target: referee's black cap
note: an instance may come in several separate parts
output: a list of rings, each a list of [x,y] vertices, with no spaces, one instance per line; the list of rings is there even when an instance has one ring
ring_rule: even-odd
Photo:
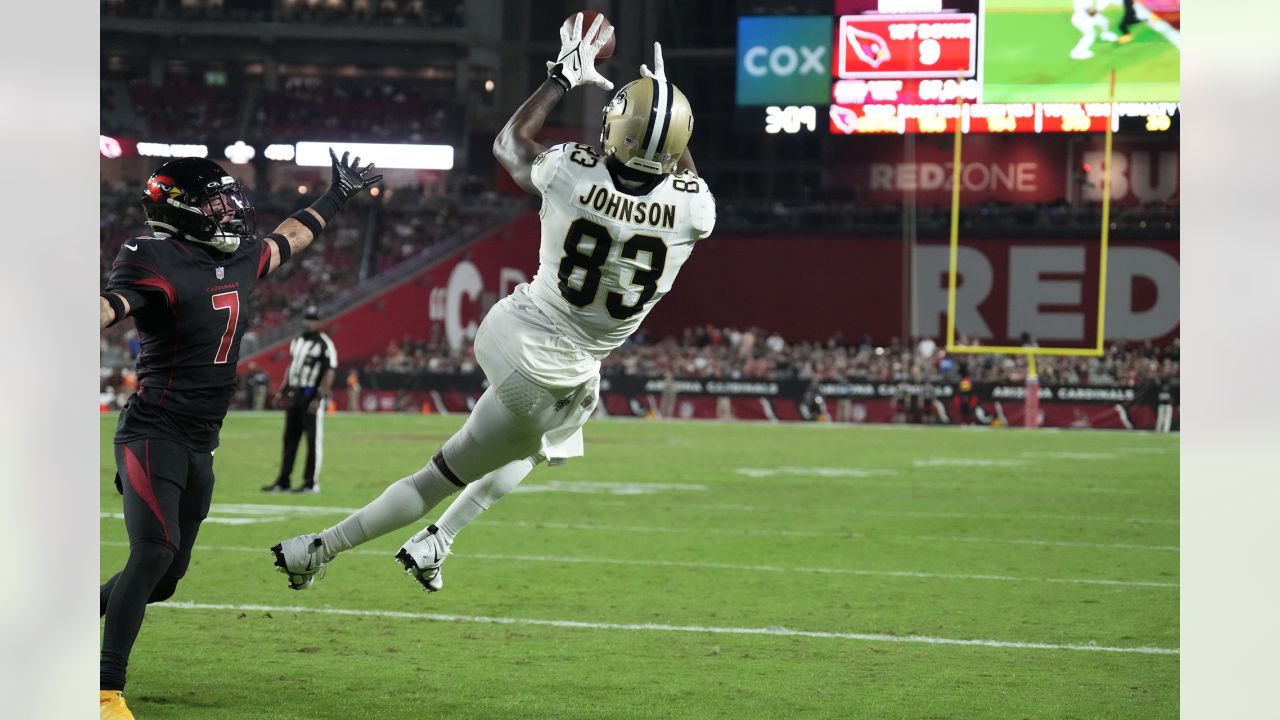
[[[320,315],[318,307],[314,305],[310,305],[305,308],[303,316],[305,320],[316,320],[320,319]]]

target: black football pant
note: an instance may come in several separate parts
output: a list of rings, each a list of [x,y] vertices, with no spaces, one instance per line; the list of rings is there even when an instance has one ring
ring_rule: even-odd
[[[105,617],[100,665],[100,690],[123,690],[129,654],[141,626],[146,604],[169,599],[187,570],[200,524],[208,515],[214,482],[213,452],[192,450],[177,442],[158,438],[146,438],[115,445],[117,489],[122,493],[126,528],[130,543],[129,556],[124,569],[100,587],[100,615]]]
[[[283,488],[289,488],[299,444],[304,433],[307,440],[307,452],[302,477],[302,487],[315,487],[318,482],[318,473],[320,469],[321,437],[324,409],[322,400],[322,406],[315,414],[307,412],[307,406],[312,400],[299,392],[286,411],[286,418],[283,436],[283,452],[280,472],[276,481],[276,485]]]
[[[1134,6],[1134,0],[1124,0],[1124,14],[1119,27],[1122,35],[1130,33],[1130,26],[1137,22],[1136,12]]]

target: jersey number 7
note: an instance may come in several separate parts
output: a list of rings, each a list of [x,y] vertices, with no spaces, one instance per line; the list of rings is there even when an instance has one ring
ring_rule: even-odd
[[[575,307],[584,308],[594,302],[599,290],[603,265],[608,258],[613,240],[606,228],[589,220],[580,218],[570,225],[564,244],[565,255],[558,268],[559,288],[563,297]],[[657,292],[659,280],[665,268],[667,247],[660,237],[637,234],[626,240],[621,252],[623,258],[635,260],[642,251],[650,254],[649,270],[635,269],[630,283],[642,289],[634,305],[625,305],[623,294],[609,292],[605,299],[605,307],[614,319],[625,320],[639,313]],[[585,271],[580,286],[575,288],[569,283],[575,268],[581,268]],[[589,254],[582,252],[580,244],[584,237],[593,238],[594,244]]]
[[[214,361],[215,364],[223,364],[227,362],[238,324],[239,308],[238,290],[214,294],[211,299],[213,308],[217,310],[228,310],[229,314],[226,329],[222,336]]]

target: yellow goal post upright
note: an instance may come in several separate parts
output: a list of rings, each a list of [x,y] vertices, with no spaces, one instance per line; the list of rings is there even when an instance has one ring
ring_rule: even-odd
[[[1095,347],[1037,347],[982,345],[957,345],[955,334],[956,298],[958,264],[959,208],[961,181],[962,137],[962,122],[958,115],[954,135],[954,144],[947,306],[946,351],[957,354],[984,354],[1021,355],[1027,358],[1027,367],[1024,427],[1037,427],[1039,412],[1039,385],[1036,364],[1036,356],[1073,356],[1096,357],[1104,355],[1107,265],[1109,242],[1109,218],[1111,191],[1113,130],[1116,122],[1115,73],[1113,68],[1110,72],[1109,107],[1104,146],[1103,181],[1099,263],[1096,340]],[[957,97],[957,108],[963,100]]]

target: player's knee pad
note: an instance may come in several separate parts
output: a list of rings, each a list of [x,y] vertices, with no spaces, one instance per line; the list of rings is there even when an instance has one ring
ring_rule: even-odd
[[[165,601],[174,595],[177,585],[181,578],[170,575],[165,575],[160,580],[152,592],[147,603],[156,603]]]
[[[151,540],[143,540],[132,543],[130,550],[130,560],[135,559],[149,567],[159,567],[163,571],[167,571],[176,556],[176,551],[170,544]]]

